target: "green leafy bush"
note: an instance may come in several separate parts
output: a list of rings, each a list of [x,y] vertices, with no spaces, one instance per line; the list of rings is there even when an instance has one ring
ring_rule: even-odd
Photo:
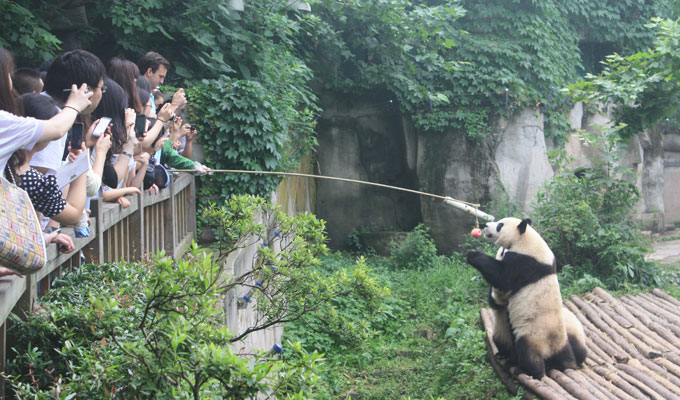
[[[565,282],[575,282],[584,277],[600,280],[609,288],[616,288],[628,283],[647,285],[656,284],[659,276],[653,263],[646,261],[644,255],[649,251],[632,216],[635,206],[639,199],[639,193],[635,185],[621,177],[624,171],[614,166],[615,143],[602,152],[610,159],[603,160],[586,170],[561,169],[538,195],[532,217],[536,228],[551,247],[560,266],[570,265]],[[604,141],[616,139],[615,129],[607,134],[603,132]]]
[[[440,263],[440,258],[437,254],[436,246],[429,234],[429,229],[420,223],[413,231],[409,232],[404,240],[400,243],[390,242],[390,264],[396,268],[403,268],[417,270],[423,269]]]
[[[34,13],[35,9],[29,4],[22,5],[15,1],[1,1],[0,6],[0,46],[12,51],[16,62],[20,66],[38,66],[44,61],[55,56],[61,42],[53,33],[49,32],[49,26],[41,15],[36,16]],[[40,8],[53,10],[53,7],[41,1]]]
[[[19,398],[50,398],[56,392],[59,398],[109,398],[246,399],[268,392],[279,398],[303,399],[313,397],[321,355],[307,351],[295,343],[286,343],[286,359],[280,361],[262,353],[246,358],[234,352],[232,345],[254,332],[282,323],[302,318],[309,312],[322,319],[346,339],[355,333],[344,333],[345,320],[334,317],[335,303],[364,304],[371,310],[379,308],[383,291],[361,261],[350,269],[340,269],[327,274],[317,271],[318,257],[327,252],[322,221],[309,214],[292,217],[286,216],[261,198],[240,195],[221,208],[210,209],[207,216],[222,228],[221,244],[215,256],[194,246],[183,260],[176,261],[161,254],[144,263],[99,266],[89,265],[56,281],[53,289],[41,299],[42,311],[14,321],[10,334],[15,354],[8,366],[11,388]],[[227,290],[249,287],[258,321],[236,333],[227,330],[222,302]],[[225,276],[223,258],[234,250],[246,246],[258,246],[252,269],[239,276]],[[260,218],[269,221],[265,229]]]

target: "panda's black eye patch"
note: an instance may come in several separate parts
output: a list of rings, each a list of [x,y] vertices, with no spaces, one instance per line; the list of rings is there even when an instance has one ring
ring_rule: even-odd
[[[502,223],[498,223],[497,226],[497,232],[500,232],[504,224],[505,223],[500,222]]]

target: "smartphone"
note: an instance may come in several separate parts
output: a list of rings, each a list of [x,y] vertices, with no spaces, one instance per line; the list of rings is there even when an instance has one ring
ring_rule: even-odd
[[[74,151],[80,149],[82,144],[83,136],[83,127],[84,129],[83,123],[79,122],[75,122],[70,131],[70,142],[71,150]]]
[[[71,93],[71,89],[63,89],[62,94],[62,101],[65,103],[67,100]]]
[[[135,123],[135,127],[136,137],[143,137],[146,130],[146,115],[142,114],[138,114],[136,117]]]
[[[101,117],[98,123],[92,132],[92,136],[95,137],[99,137],[105,132],[111,121],[111,118],[107,117]]]

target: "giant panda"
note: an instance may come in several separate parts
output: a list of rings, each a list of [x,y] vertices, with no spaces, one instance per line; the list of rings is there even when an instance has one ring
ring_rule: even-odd
[[[500,351],[510,354],[512,361],[516,362],[521,371],[537,379],[543,377],[547,369],[554,368],[560,370],[575,368],[584,361],[587,353],[583,328],[573,314],[563,308],[559,286],[557,279],[555,257],[543,239],[530,225],[530,219],[505,218],[497,222],[485,224],[484,237],[502,247],[497,254],[498,260],[476,250],[467,251],[467,262],[477,269],[491,286],[488,300],[499,316],[503,305],[507,303],[506,317],[508,322],[509,332],[501,327],[494,338]],[[513,344],[508,350],[507,342]]]
[[[490,285],[488,293],[488,302],[494,317],[492,332],[492,338],[498,350],[498,355],[503,358],[507,359],[516,364],[516,355],[514,352],[514,339],[508,316],[508,299],[512,293],[511,291],[505,292]],[[563,305],[562,311],[567,334],[569,340],[576,359],[577,365],[581,366],[587,357],[586,338],[584,328],[576,316],[567,308]],[[506,250],[500,246],[496,255],[496,260],[502,260]]]

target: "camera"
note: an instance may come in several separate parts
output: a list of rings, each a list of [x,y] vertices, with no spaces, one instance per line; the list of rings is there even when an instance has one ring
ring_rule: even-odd
[[[173,112],[170,118],[170,121],[175,122],[176,122],[177,118],[177,115]]]
[[[195,124],[191,124],[190,126],[190,130],[192,131],[197,130],[197,126]]]

